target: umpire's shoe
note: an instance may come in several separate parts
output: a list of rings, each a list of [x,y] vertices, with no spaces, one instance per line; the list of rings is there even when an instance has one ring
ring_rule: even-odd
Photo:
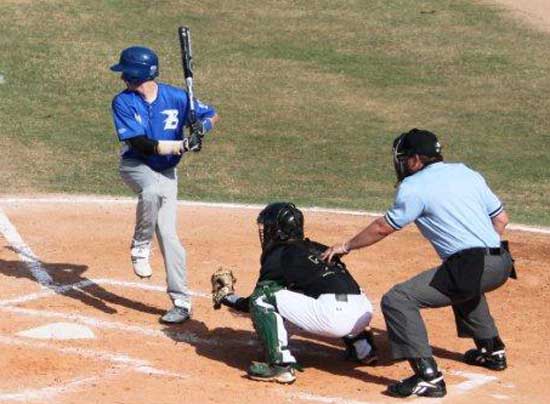
[[[442,397],[446,395],[446,385],[441,372],[437,371],[437,366],[433,358],[416,358],[410,360],[411,365],[416,373],[412,376],[395,384],[388,386],[387,393],[392,396],[397,397],[407,397],[413,395],[428,397]]]
[[[500,371],[507,369],[507,363],[505,351],[501,350],[492,352],[488,352],[483,348],[479,349],[472,349],[468,351],[464,355],[464,359],[465,363],[471,365],[484,367],[491,370]]]
[[[269,364],[262,362],[253,362],[249,367],[247,371],[247,375],[251,380],[274,382],[285,384],[291,384],[296,380],[295,371],[293,364]]]
[[[190,313],[188,309],[181,307],[175,306],[166,313],[166,314],[161,317],[160,321],[164,323],[171,324],[175,324],[182,323],[186,321],[190,318]]]
[[[507,368],[507,363],[505,351],[505,345],[498,335],[496,337],[488,339],[474,339],[477,349],[471,349],[464,354],[464,362],[471,365],[484,367],[491,370],[501,371]]]

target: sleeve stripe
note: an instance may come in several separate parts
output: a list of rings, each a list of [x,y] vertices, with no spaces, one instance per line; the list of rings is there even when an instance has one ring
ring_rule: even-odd
[[[489,212],[489,217],[493,218],[494,217],[499,214],[504,210],[504,206],[501,204],[498,208],[490,213]]]
[[[390,226],[396,230],[400,230],[402,227],[397,225],[390,217],[388,213],[386,213],[384,217],[386,221]]]

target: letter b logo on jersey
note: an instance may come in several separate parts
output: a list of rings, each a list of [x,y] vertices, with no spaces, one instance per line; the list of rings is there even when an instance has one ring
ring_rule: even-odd
[[[179,121],[178,118],[178,110],[174,109],[168,109],[170,110],[165,110],[161,112],[162,114],[166,115],[166,119],[164,121],[164,130],[172,130],[176,129]]]

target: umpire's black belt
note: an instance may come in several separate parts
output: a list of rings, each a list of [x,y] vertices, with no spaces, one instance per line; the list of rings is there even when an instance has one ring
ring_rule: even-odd
[[[502,254],[503,250],[501,247],[497,247],[499,248],[485,248],[485,254],[487,255],[491,255],[498,256]]]
[[[466,250],[462,250],[462,252],[469,251],[483,251],[485,255],[498,256],[502,255],[508,249],[504,241],[503,243],[502,241],[501,246],[493,248],[485,248],[481,247],[471,248]]]

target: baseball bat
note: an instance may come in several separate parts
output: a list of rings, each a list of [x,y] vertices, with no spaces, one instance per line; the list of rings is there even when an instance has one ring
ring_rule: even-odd
[[[182,65],[186,87],[189,95],[190,104],[189,117],[189,123],[192,124],[196,122],[196,113],[194,101],[193,86],[193,61],[191,43],[191,32],[189,27],[185,26],[180,26],[178,29],[178,35],[181,49]]]

